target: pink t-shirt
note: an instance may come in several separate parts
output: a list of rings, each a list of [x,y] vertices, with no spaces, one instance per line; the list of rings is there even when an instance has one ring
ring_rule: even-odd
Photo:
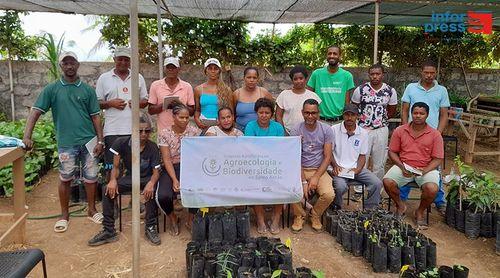
[[[163,103],[163,99],[167,96],[178,96],[180,101],[186,105],[191,106],[195,106],[193,90],[191,85],[184,81],[179,78],[179,82],[174,90],[171,90],[169,86],[166,84],[164,79],[154,81],[150,87],[150,92],[148,102],[155,105]],[[158,114],[158,118],[157,122],[159,131],[172,126],[173,122],[173,116],[171,110],[164,110]]]
[[[187,137],[200,136],[201,130],[191,125],[188,125],[185,130],[182,134],[178,134],[173,131],[170,127],[165,129],[161,130],[158,135],[158,146],[164,146],[169,147],[171,159],[173,164],[180,163],[181,154],[180,151],[181,145],[181,141],[183,137]]]
[[[435,129],[427,125],[425,131],[419,136],[415,138],[412,134],[410,124],[406,124],[397,128],[392,135],[389,146],[389,150],[395,153],[398,153],[401,161],[414,167],[424,168],[435,158],[444,158],[443,140],[441,134]]]

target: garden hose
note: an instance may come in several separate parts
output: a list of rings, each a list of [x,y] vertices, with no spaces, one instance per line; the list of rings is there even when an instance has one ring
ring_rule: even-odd
[[[87,207],[87,205],[85,204],[75,203],[77,204],[73,204],[69,205],[69,208],[74,207],[81,206],[81,207],[75,210],[69,212],[70,217],[87,217],[88,215],[80,212],[84,211]],[[30,220],[43,220],[56,218],[61,216],[63,214],[58,214],[42,216],[28,216],[27,219]],[[122,211],[129,209],[126,207],[121,209],[123,210]]]

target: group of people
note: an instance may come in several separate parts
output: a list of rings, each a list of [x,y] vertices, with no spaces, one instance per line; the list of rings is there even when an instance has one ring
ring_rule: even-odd
[[[342,208],[342,199],[352,180],[365,186],[367,192],[365,208],[370,209],[379,206],[382,187],[396,203],[396,215],[403,216],[406,211],[405,200],[410,192],[405,185],[414,181],[422,188],[422,201],[415,213],[416,223],[424,229],[423,212],[434,200],[441,211],[444,204],[439,169],[444,154],[441,133],[446,126],[449,102],[446,88],[436,83],[436,66],[429,62],[421,66],[421,78],[418,82],[409,84],[402,97],[402,125],[395,130],[389,143],[388,119],[395,115],[398,103],[396,90],[384,82],[384,67],[377,63],[368,69],[369,81],[355,87],[352,74],[340,66],[341,50],[337,45],[327,48],[327,65],[312,72],[311,77],[303,66],[296,66],[289,70],[293,88],[282,91],[275,101],[271,93],[259,85],[259,69],[247,66],[243,74],[243,86],[233,92],[222,80],[222,64],[212,57],[203,64],[207,81],[195,88],[178,77],[181,68],[178,57],[169,57],[164,60],[164,78],[153,82],[148,91],[143,76],[139,75],[140,107],[148,110],[140,114],[140,184],[145,203],[145,237],[155,245],[162,243],[157,232],[158,208],[170,218],[172,236],[180,233],[180,222],[174,211],[173,203],[180,191],[181,138],[194,136],[299,136],[301,140],[301,174],[304,198],[302,202],[292,205],[294,216],[292,231],[300,232],[308,216],[313,230],[322,230],[321,216],[330,205],[336,210]],[[114,52],[115,67],[98,78],[95,90],[80,80],[78,73],[79,64],[77,56],[70,51],[60,55],[61,78],[45,87],[34,104],[26,125],[23,141],[28,149],[33,148],[32,131],[40,115],[51,109],[56,130],[59,158],[60,183],[58,188],[62,215],[53,228],[55,232],[65,232],[70,224],[68,208],[70,185],[81,165],[88,201],[88,218],[95,223],[102,223],[103,229],[88,242],[91,247],[115,241],[119,238],[115,228],[115,200],[118,195],[131,191],[131,135],[132,131],[130,49],[119,47]],[[264,206],[254,206],[258,233],[279,233],[283,205],[273,205],[271,224],[266,225]],[[103,214],[96,211],[95,200],[99,156],[103,153],[107,179],[102,201]],[[157,117],[157,144],[150,140],[153,129],[149,114]],[[395,165],[386,173],[384,169],[388,155]],[[189,228],[196,209],[190,208],[186,224]],[[96,136],[96,143],[92,150],[88,150],[88,143]],[[306,212],[305,202],[313,203],[310,212]],[[104,110],[104,125],[101,124],[100,110]],[[166,96],[171,101],[165,105]]]

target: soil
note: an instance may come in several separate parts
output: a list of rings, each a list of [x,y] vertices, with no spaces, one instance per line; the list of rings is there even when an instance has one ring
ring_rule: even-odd
[[[20,248],[40,248],[45,252],[49,277],[131,277],[132,248],[131,231],[131,211],[126,209],[123,213],[123,229],[119,241],[98,247],[87,247],[87,241],[101,229],[100,225],[95,224],[85,217],[72,217],[68,231],[64,233],[53,233],[53,226],[57,219],[27,220],[27,241],[25,245],[7,246],[2,250],[14,250]],[[361,257],[355,257],[345,251],[327,232],[316,233],[307,224],[301,233],[293,235],[287,227],[280,234],[282,242],[291,237],[294,267],[304,266],[325,272],[325,277],[398,277],[394,274],[384,274],[374,273],[370,265]],[[430,216],[430,227],[424,234],[437,243],[437,266],[460,264],[470,268],[470,277],[500,277],[500,256],[496,255],[494,250],[495,240],[481,238],[474,240],[467,239],[465,235],[447,226],[434,208]],[[167,224],[167,232],[160,231],[162,245],[154,246],[144,239],[142,225],[140,242],[141,254],[141,277],[186,277],[185,266],[185,248],[190,239],[190,234],[183,225],[179,236],[174,237],[169,234]],[[57,192],[58,176],[57,171],[53,170],[48,173],[34,190],[26,195],[30,217],[59,214],[59,204]],[[475,167],[479,170],[487,170],[500,174],[500,165],[494,156],[475,158]],[[10,211],[12,207],[12,200],[8,198],[0,198],[0,212]],[[449,148],[445,173],[450,170],[453,148]],[[42,277],[41,264],[31,272],[30,277]],[[409,201],[408,216],[412,214],[419,202]],[[361,203],[350,202],[350,209],[357,209]],[[6,223],[0,223],[0,233],[5,231]],[[251,236],[258,236],[253,224]],[[411,193],[418,197],[419,192],[415,190]],[[461,154],[465,143],[459,145]],[[129,203],[124,196],[124,207]],[[182,220],[186,219],[184,210]],[[410,216],[405,221],[412,221]],[[163,225],[162,219],[159,225]]]

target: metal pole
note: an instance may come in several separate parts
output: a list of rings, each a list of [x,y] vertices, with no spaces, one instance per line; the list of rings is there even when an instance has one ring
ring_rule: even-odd
[[[163,79],[163,57],[162,30],[162,25],[161,12],[161,8],[160,1],[158,0],[156,1],[157,7],[157,18],[158,38],[158,58],[159,64],[158,62],[159,68],[159,75],[160,79]]]
[[[373,62],[375,65],[378,61],[378,56],[377,58],[378,50],[378,34],[379,18],[380,0],[375,0],[375,17],[374,36],[374,47]]]
[[[13,79],[12,64],[12,60],[10,57],[10,53],[9,56],[8,60],[9,76],[10,93],[11,107],[11,120],[14,121],[15,119],[15,109],[14,96]]]
[[[140,277],[140,208],[140,169],[139,162],[140,164],[139,119],[139,81],[138,77],[139,73],[138,42],[138,15],[137,0],[130,0],[130,33],[131,55],[131,80],[132,102],[132,243],[133,247],[132,264],[132,269],[133,277],[136,278]]]

